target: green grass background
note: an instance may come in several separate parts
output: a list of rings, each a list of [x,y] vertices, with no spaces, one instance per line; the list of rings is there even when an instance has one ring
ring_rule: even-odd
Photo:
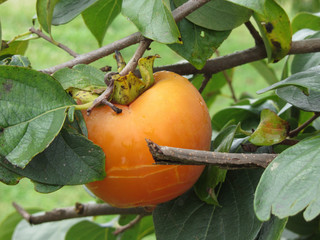
[[[82,186],[71,186],[65,187],[55,193],[47,194],[42,194],[38,193],[33,190],[33,185],[28,179],[23,179],[18,185],[10,186],[0,183],[0,222],[10,213],[14,211],[11,203],[14,201],[26,208],[31,207],[39,207],[45,210],[72,205],[76,202],[86,202],[94,200],[85,192]],[[9,40],[19,34],[26,32],[32,24],[32,19],[35,15],[35,0],[10,0],[0,5],[0,17],[2,28],[3,40]],[[81,17],[78,17],[66,25],[53,27],[52,33],[55,40],[66,45],[78,53],[84,53],[98,48],[98,44],[85,25]],[[41,39],[37,39],[30,42],[29,47],[26,53],[32,64],[33,68],[40,70],[72,59],[67,53],[53,45]],[[238,97],[243,92],[247,92],[256,97],[255,91],[267,86],[265,82],[250,64],[235,68],[233,84]],[[224,42],[219,50],[221,55],[228,54],[254,46],[254,42],[246,28],[242,26],[233,31],[229,38]],[[107,44],[137,31],[134,25],[123,16],[119,16],[115,20],[107,33],[103,45]],[[172,64],[183,59],[166,46],[158,43],[151,43],[152,50],[146,54],[160,54],[161,58],[156,60],[155,66],[167,64]],[[218,97],[216,101],[212,106],[210,110],[211,114],[224,107],[232,101],[230,97],[230,90],[226,86],[223,90],[223,96]],[[111,55],[98,61],[93,65],[100,67],[107,65],[111,65],[115,68],[115,63]],[[137,46],[132,46],[122,51],[124,58],[129,60]]]

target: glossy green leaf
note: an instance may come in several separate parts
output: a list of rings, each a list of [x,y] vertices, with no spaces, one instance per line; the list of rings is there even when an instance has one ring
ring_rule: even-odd
[[[287,55],[291,47],[291,42],[292,32],[291,28],[290,21],[284,9],[274,0],[266,0],[264,14],[254,13],[254,18],[258,25],[266,49],[269,62],[276,62],[280,60]]]
[[[273,84],[279,81],[278,77],[277,77],[275,72],[273,68],[269,67],[271,66],[267,64],[266,61],[263,60],[259,61],[251,62],[250,65],[254,67],[264,79],[268,84]]]
[[[54,9],[52,17],[52,25],[59,25],[67,23],[76,17],[85,10],[97,1],[98,0],[59,0],[55,6],[54,5]]]
[[[263,14],[264,10],[265,0],[226,0],[250,9],[256,12]]]
[[[272,111],[268,109],[264,109],[261,113],[261,119],[259,124],[257,128],[251,136],[250,135],[249,141],[254,144],[260,146],[268,146],[276,144],[282,142],[287,137],[289,128],[289,123],[284,120],[280,118],[277,114]]]
[[[261,174],[260,170],[245,170],[241,171],[229,171],[226,180],[221,189],[218,200],[221,207],[207,204],[201,200],[191,191],[174,200],[157,206],[153,214],[157,240],[172,240],[199,239],[206,240],[217,239],[240,240],[254,240],[256,237],[262,225],[255,216],[253,209],[253,195]]]
[[[318,136],[303,141],[289,148],[281,153],[266,169],[262,176],[256,191],[254,205],[256,214],[260,220],[265,221],[269,219],[271,213],[281,218],[292,216],[303,210],[304,218],[308,221],[312,220],[320,214],[320,192],[319,185],[317,183],[320,176],[319,169],[320,165],[320,151],[319,147],[320,141],[320,137]]]
[[[177,23],[179,28],[181,35],[182,44],[172,44],[168,45],[169,47],[191,63],[194,66],[198,69],[202,69],[206,63],[206,62],[220,45],[229,35],[231,31],[216,31],[207,29],[196,25],[185,19],[184,19]]]
[[[193,23],[199,26],[213,30],[220,31],[226,31],[231,30],[239,26],[245,22],[248,21],[252,14],[252,11],[246,8],[224,0],[215,0],[207,3],[203,6],[198,9],[187,16],[186,18]],[[176,7],[177,7],[188,1],[186,0],[174,0]]]
[[[101,226],[98,224],[88,220],[84,220],[84,221],[79,222],[71,227],[68,231],[64,240],[76,240],[74,239],[81,240],[89,240],[87,239],[94,240],[115,240],[118,238],[113,233],[115,230],[115,228],[108,228]]]
[[[180,34],[177,26],[174,20],[171,12],[170,5],[168,0],[143,0],[137,1],[127,0],[123,0],[122,9],[122,13],[132,21],[143,35],[146,37],[159,42],[167,44],[180,42]]]
[[[66,93],[58,82],[49,75],[29,69],[13,66],[0,66],[0,93],[1,97],[0,106],[0,155],[4,156],[12,164],[24,168],[34,156],[41,152],[51,143],[62,127],[66,116],[66,109],[74,103]]]
[[[13,212],[4,219],[0,224],[0,239],[3,240],[12,240],[12,236],[16,227],[21,220],[23,219],[21,215],[17,212]],[[27,212],[31,214],[42,211],[40,210],[42,209],[36,209],[32,208],[30,209],[26,209]]]
[[[319,101],[320,99],[320,95],[319,91],[320,87],[320,83],[318,80],[320,72],[320,67],[316,66],[305,71],[296,73],[292,75],[286,79],[272,85],[268,87],[257,92],[259,94],[268,91],[276,89],[276,94],[281,98],[295,106],[304,110],[317,112],[320,111]]]
[[[55,6],[60,0],[37,0],[36,5],[37,18],[43,30],[50,34],[51,36],[51,31],[52,19]]]
[[[82,13],[82,16],[86,25],[91,32],[97,40],[99,45],[101,46],[105,35],[108,28],[115,18],[121,11],[122,0],[99,0],[89,8]]]
[[[4,48],[0,50],[0,59],[4,57],[7,57],[13,55],[24,55],[24,54],[27,49],[29,41],[15,41],[11,43],[10,43],[9,47]]]
[[[274,216],[271,216],[271,218],[268,222],[264,222],[258,236],[259,237],[254,240],[278,240],[282,239],[282,234],[286,226],[288,220],[287,218],[281,219],[278,218]]]
[[[6,65],[18,66],[22,67],[31,68],[31,64],[28,58],[20,55],[12,55],[14,56],[4,59],[4,61],[8,61],[8,64]]]
[[[82,64],[73,67],[72,69],[68,68],[64,68],[59,70],[53,74],[53,77],[59,81],[63,88],[64,89],[66,90],[70,88],[76,88],[86,90],[91,90],[99,88],[106,88],[106,85],[104,81],[104,76],[103,72],[94,67],[88,65]]]
[[[150,215],[151,216],[146,216],[144,217],[136,224],[131,228],[124,232],[121,237],[121,240],[139,240],[155,232],[154,231],[153,217]],[[137,216],[135,215],[122,215],[119,220],[119,223],[122,225],[128,224],[130,222]]]
[[[74,225],[88,218],[74,218],[76,219],[71,219],[59,221],[44,223],[37,225],[32,225],[28,223],[28,222],[24,220],[20,221],[15,230],[12,237],[12,240],[30,239],[35,240],[64,240],[67,233],[70,228]]]
[[[320,55],[319,51],[314,53],[298,54],[294,56],[294,57],[291,64],[291,72],[292,74],[304,71],[312,67],[317,66],[320,64]],[[317,33],[310,35],[312,36],[308,36],[308,40],[309,38],[311,39],[320,38],[320,32],[315,32]]]
[[[15,168],[3,159],[0,159],[0,164],[5,167],[16,173],[26,177],[36,182],[51,185],[77,185],[103,179],[105,176],[104,165],[105,156],[101,148],[94,144],[86,138],[72,130],[65,128],[64,127],[56,138],[43,152],[39,154],[23,169]],[[47,186],[48,190],[42,190],[47,192],[51,189],[57,188],[59,186]],[[40,192],[40,187],[44,188],[44,186],[37,186]]]
[[[293,33],[297,32],[299,30],[307,28],[309,29],[316,30],[320,30],[320,14],[318,13],[312,13],[304,12],[300,12],[294,17],[291,24],[292,26]]]

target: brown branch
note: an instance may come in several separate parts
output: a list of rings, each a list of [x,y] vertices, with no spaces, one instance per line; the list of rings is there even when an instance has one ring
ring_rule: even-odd
[[[278,154],[254,154],[232,153],[226,153],[194,150],[178,148],[164,146],[160,146],[154,143],[150,140],[147,140],[148,146],[151,153],[157,165],[158,164],[199,165],[214,165],[226,169],[232,169],[255,168],[266,168],[277,155]]]
[[[152,40],[144,38],[140,43],[140,44],[135,53],[128,63],[119,74],[122,76],[128,75],[130,71],[134,71],[136,68],[138,64],[139,59],[143,56],[144,52],[147,50],[150,45],[152,41]]]
[[[127,224],[123,226],[118,227],[113,233],[115,235],[117,235],[129,229],[135,225],[140,222],[140,220],[146,215],[142,214],[139,214],[141,215],[137,215],[132,221]]]
[[[73,207],[60,208],[50,211],[46,212],[41,215],[31,215],[24,209],[16,203],[13,203],[13,205],[16,209],[19,214],[27,221],[31,224],[39,224],[47,222],[60,221],[60,220],[76,218],[92,216],[123,214],[127,215],[136,214],[143,215],[143,216],[151,214],[151,212],[142,207],[132,208],[116,208],[111,206],[107,204],[84,204],[78,203]]]
[[[212,74],[204,74],[204,80],[202,82],[200,87],[198,91],[201,93],[202,93],[205,88],[210,80],[212,76]]]
[[[80,55],[78,54],[72,50],[68,47],[64,45],[61,43],[55,41],[51,38],[44,34],[41,30],[37,30],[33,27],[32,26],[29,30],[30,32],[35,34],[49,42],[57,46],[62,49],[73,57],[76,57]]]
[[[181,75],[198,74],[203,73],[213,74],[238,66],[248,63],[256,61],[261,60],[267,57],[265,49],[263,45],[258,45],[258,46],[224,56],[218,57],[208,60],[206,64],[203,68],[199,70],[195,68],[192,64],[188,63],[182,63],[171,65],[167,65],[159,67],[154,68],[154,72],[159,71],[165,70],[170,71],[177,73]],[[292,42],[292,47],[290,51],[289,50],[289,55],[295,54],[299,54],[315,52],[320,52],[320,39],[309,39],[305,40],[297,41]]]
[[[245,25],[254,39],[255,40],[255,44],[258,45],[263,44],[263,40],[258,31],[254,28],[253,24],[249,21],[248,20],[245,24]]]
[[[205,4],[211,0],[189,0],[189,1],[183,4],[174,10],[173,11],[172,13],[175,20],[177,22],[181,20],[188,15]]]
[[[314,121],[316,119],[319,117],[320,117],[320,112],[316,112],[312,117],[305,122],[295,129],[291,131],[290,131],[288,135],[291,137],[294,137],[298,135],[300,131],[301,131]]]

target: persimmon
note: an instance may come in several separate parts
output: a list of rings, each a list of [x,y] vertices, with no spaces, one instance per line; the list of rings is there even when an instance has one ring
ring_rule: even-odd
[[[155,165],[145,139],[149,139],[160,145],[199,150],[209,150],[211,139],[211,123],[206,104],[196,88],[185,78],[172,72],[164,71],[154,73],[155,84],[141,95],[129,105],[115,105],[123,110],[119,115],[106,106],[96,107],[89,116],[84,115],[88,131],[88,138],[101,147],[106,154],[105,165],[106,176],[104,180],[93,182],[86,185],[97,197],[114,206],[119,207],[152,206],[175,198],[190,189],[203,171],[204,166]]]

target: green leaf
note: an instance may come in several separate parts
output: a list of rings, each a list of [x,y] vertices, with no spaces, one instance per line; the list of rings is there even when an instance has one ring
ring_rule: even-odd
[[[180,42],[180,34],[177,26],[173,18],[170,7],[169,1],[165,0],[160,1],[158,0],[143,0],[137,1],[127,0],[123,0],[122,9],[122,13],[132,21],[143,35],[146,37],[159,42],[167,44]]]
[[[254,18],[257,23],[261,33],[267,53],[268,58],[269,62],[276,62],[280,60],[287,55],[291,47],[291,41],[292,33],[291,28],[290,21],[284,9],[274,0],[266,0],[264,14],[254,13]]]
[[[20,221],[15,230],[12,237],[12,240],[30,239],[35,240],[45,240],[43,239],[52,240],[64,240],[67,233],[70,228],[74,225],[88,218],[77,218],[75,219],[71,219],[53,222],[38,224],[40,225],[32,225],[28,223],[28,222],[24,220]]]
[[[226,31],[231,30],[239,26],[245,22],[248,21],[252,14],[252,11],[248,9],[227,1],[223,0],[215,0],[207,3],[203,6],[198,9],[187,16],[186,18],[193,23],[199,26],[213,30],[220,31]],[[177,7],[188,1],[186,0],[174,0],[176,7]]]
[[[319,181],[320,153],[319,145],[320,143],[320,137],[318,136],[300,142],[284,151],[268,166],[262,176],[256,191],[254,204],[256,215],[260,220],[265,221],[269,219],[271,213],[281,218],[292,216],[304,210],[303,216],[308,222],[318,216],[320,212],[320,192],[319,185],[314,183]]]
[[[39,192],[40,193],[51,193],[56,191],[62,188],[64,186],[58,185],[50,185],[37,182],[33,181],[35,191]]]
[[[112,233],[116,230],[113,228],[109,228],[103,227],[98,224],[88,220],[84,220],[79,222],[71,227],[68,231],[64,240],[76,240],[74,239],[81,240],[89,240],[87,239],[94,240],[115,240],[118,238]]]
[[[277,114],[272,111],[268,109],[264,109],[261,113],[261,119],[259,124],[257,128],[251,136],[250,135],[249,141],[254,144],[260,146],[268,146],[276,144],[282,142],[287,136],[289,128],[289,123],[284,120],[280,118]]]
[[[139,222],[129,229],[124,232],[121,237],[121,240],[139,240],[144,238],[144,237],[154,233],[154,229],[153,218],[150,214],[150,216],[146,216],[142,218]],[[133,220],[136,216],[137,215],[122,215],[119,220],[119,224],[124,225],[128,223]]]
[[[21,215],[17,212],[14,212],[9,215],[1,222],[0,227],[0,239],[3,240],[12,240],[12,236],[16,227],[21,220],[23,219]],[[31,214],[42,211],[40,210],[42,209],[37,209],[31,208],[33,209],[26,209],[27,212]]]
[[[298,54],[294,56],[294,57],[291,64],[291,72],[292,74],[304,71],[312,67],[317,66],[320,64],[320,55],[319,51],[314,53]],[[309,36],[307,37],[311,39],[320,38],[320,32],[316,32],[316,33]]]
[[[54,7],[54,9],[52,17],[52,25],[59,25],[67,23],[76,17],[85,10],[97,1],[98,0],[59,0]]]
[[[202,69],[206,63],[206,62],[220,45],[229,35],[231,31],[216,31],[207,29],[196,25],[185,19],[184,19],[177,23],[181,34],[181,38],[182,44],[172,44],[168,45],[169,47],[191,63],[194,66],[198,69]]]
[[[13,56],[7,59],[9,61],[8,65],[24,67],[29,68],[31,68],[31,64],[28,58],[20,55],[13,55]],[[6,61],[6,60],[5,58],[4,61]]]
[[[320,14],[318,13],[312,13],[304,12],[300,12],[294,17],[291,24],[292,26],[293,33],[294,33],[302,29],[308,28],[309,29],[316,30],[320,30]]]
[[[272,85],[268,87],[257,92],[259,94],[268,91],[276,89],[276,94],[281,98],[293,105],[306,111],[312,111],[316,112],[320,111],[319,101],[320,99],[320,95],[319,91],[320,87],[320,83],[318,80],[320,72],[320,67],[316,66],[306,70],[306,71],[296,73],[292,75],[286,79]]]
[[[289,217],[288,222],[286,226],[286,228],[295,233],[303,236],[307,236],[312,234],[314,233],[318,233],[319,225],[319,217],[316,218],[311,221],[308,221],[308,222],[303,218],[303,214],[301,212],[296,215],[291,217]]]
[[[269,109],[273,111],[277,112],[277,107],[273,101],[267,99],[250,100],[250,104],[237,105],[226,108],[216,113],[212,118],[212,124],[213,128],[220,131],[224,126],[227,122],[233,121],[233,124],[237,124],[242,121],[242,128],[249,130],[258,125],[260,112],[264,109]]]
[[[19,175],[13,172],[1,165],[0,166],[0,181],[8,185],[14,185],[18,183],[22,177],[22,176]],[[1,155],[0,157],[1,159]]]
[[[91,32],[97,40],[99,45],[101,46],[106,32],[108,28],[115,18],[121,11],[122,0],[99,0],[89,8],[85,10],[82,14],[82,16],[86,25]]]
[[[106,85],[104,81],[104,76],[103,72],[91,66],[83,64],[75,65],[72,69],[68,68],[64,68],[59,70],[53,74],[53,77],[59,81],[62,86],[65,90],[72,88],[76,88],[84,90],[92,90],[102,88],[106,88]]]
[[[261,61],[257,61],[249,63],[259,72],[259,73],[265,80],[268,84],[273,84],[279,81],[278,77],[277,77],[275,72],[273,68],[269,67],[271,66],[267,64],[266,61],[262,60]]]
[[[60,133],[52,143],[41,153],[36,156],[24,169],[16,168],[8,164],[5,160],[0,158],[0,164],[6,167],[12,171],[28,178],[36,182],[49,185],[77,185],[103,179],[105,176],[104,165],[105,156],[102,149],[83,136],[71,129],[63,128]],[[41,191],[41,187],[43,190],[45,186],[36,186]],[[46,186],[48,188],[50,187],[54,189],[54,186]],[[51,191],[50,189],[42,191]],[[59,186],[55,186],[56,189]]]
[[[210,205],[203,202],[191,191],[174,200],[157,206],[153,214],[157,240],[172,240],[199,239],[206,240],[217,239],[240,240],[254,240],[258,233],[262,224],[255,216],[253,209],[253,195],[261,174],[260,170],[244,170],[240,171],[229,171],[226,180],[221,189],[218,200],[221,207]]]
[[[250,9],[261,14],[263,14],[264,10],[265,0],[226,0],[235,4],[237,4]]]
[[[13,66],[0,66],[0,93],[1,97],[0,106],[0,155],[4,156],[12,164],[24,168],[34,156],[41,152],[51,143],[62,127],[66,116],[66,109],[74,103],[57,81],[48,75],[34,70]]]
[[[25,52],[28,46],[29,41],[15,41],[11,43],[10,43],[9,47],[0,50],[0,59],[4,58],[2,57],[7,57],[13,55],[24,55]]]
[[[37,16],[39,22],[43,30],[50,34],[51,36],[51,31],[52,19],[55,6],[60,0],[37,0],[36,4],[36,8]]]
[[[274,216],[272,216],[270,220],[267,222],[263,223],[262,227],[260,231],[257,239],[254,240],[278,240],[282,239],[282,233],[285,227],[288,220],[287,218],[281,219],[278,218]]]

